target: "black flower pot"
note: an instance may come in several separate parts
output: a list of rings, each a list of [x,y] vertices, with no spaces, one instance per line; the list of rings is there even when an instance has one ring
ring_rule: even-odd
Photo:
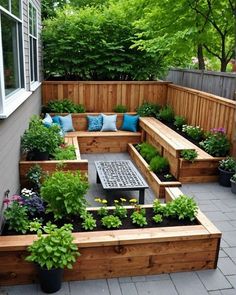
[[[231,172],[223,170],[220,168],[218,168],[219,172],[219,184],[225,187],[230,187],[231,185],[230,179],[234,174],[236,172]]]
[[[49,153],[47,152],[42,152],[36,149],[35,150],[28,152],[27,156],[27,160],[32,161],[44,161],[49,159]]]
[[[233,194],[236,194],[236,182],[232,180],[230,181],[231,183],[231,190]]]
[[[61,289],[62,279],[64,269],[51,269],[49,270],[38,267],[39,279],[41,290],[46,293],[52,293],[56,292]]]

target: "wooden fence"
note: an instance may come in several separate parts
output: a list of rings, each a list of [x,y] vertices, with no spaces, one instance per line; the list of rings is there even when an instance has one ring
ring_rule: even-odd
[[[233,150],[236,156],[236,102],[231,100],[227,99],[204,92],[175,85],[167,82],[135,81],[130,82],[118,81],[105,81],[101,82],[93,81],[74,82],[46,81],[43,84],[43,102],[44,104],[51,100],[61,100],[64,98],[69,98],[74,102],[84,104],[88,112],[111,112],[116,104],[122,104],[127,106],[130,112],[135,111],[138,106],[144,101],[154,102],[162,105],[169,104],[172,106],[176,114],[186,117],[188,124],[199,125],[205,130],[221,127],[225,128],[227,134],[234,146]]]
[[[166,80],[171,81],[175,84],[207,92],[223,97],[232,99],[236,101],[236,73],[228,73],[208,71],[195,70],[181,69],[171,69],[168,74]]]
[[[173,84],[168,86],[167,99],[167,103],[172,106],[174,110],[177,115],[181,115],[187,118],[188,124],[201,126],[205,130],[209,130],[212,128],[217,128],[221,127],[225,128],[228,136],[232,141],[236,139],[235,136],[235,126],[236,106],[236,102],[231,100],[222,98],[208,93],[179,86]]]
[[[132,81],[126,82],[122,81],[118,82],[108,81],[84,81],[80,82],[60,81],[45,81],[43,84],[43,104],[45,104],[51,100],[61,100],[64,98],[69,98],[74,102],[83,104],[88,112],[109,112],[113,111],[114,107],[119,104],[127,105],[129,111],[131,112],[135,111],[137,107],[143,103],[143,101],[157,102],[162,105],[166,104],[168,82],[144,81]]]

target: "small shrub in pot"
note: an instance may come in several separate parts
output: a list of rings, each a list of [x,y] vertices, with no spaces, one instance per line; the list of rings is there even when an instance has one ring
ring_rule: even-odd
[[[231,186],[230,179],[235,173],[236,171],[236,161],[231,157],[227,157],[227,158],[220,161],[219,164],[218,171],[219,169],[219,184],[223,186],[229,187]]]
[[[231,189],[232,193],[236,194],[236,172],[230,179],[231,185]]]

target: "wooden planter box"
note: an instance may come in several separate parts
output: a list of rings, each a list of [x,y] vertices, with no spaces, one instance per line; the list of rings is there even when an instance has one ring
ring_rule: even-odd
[[[156,175],[156,174],[151,171],[150,171],[148,163],[146,162],[132,144],[128,144],[128,151],[132,159],[137,166],[140,170],[146,179],[149,185],[157,196],[160,198],[164,198],[165,196],[165,187],[180,187],[181,185],[180,181],[162,182]]]
[[[221,234],[215,226],[199,211],[197,218],[199,225],[158,228],[154,228],[123,230],[116,230],[93,232],[74,233],[75,241],[78,245],[81,254],[74,266],[73,270],[65,270],[64,276],[64,280],[80,280],[106,278],[129,276],[146,275],[216,268],[217,264]],[[31,263],[26,262],[24,258],[27,254],[26,250],[29,245],[36,239],[35,235],[21,236],[4,236],[0,237],[0,285],[6,285],[27,284],[37,281],[35,266]],[[177,188],[168,188],[166,191],[166,199],[170,200],[183,193]]]

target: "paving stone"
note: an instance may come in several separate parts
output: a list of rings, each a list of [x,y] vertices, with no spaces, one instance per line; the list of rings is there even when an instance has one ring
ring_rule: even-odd
[[[233,247],[229,248],[225,248],[223,249],[226,254],[232,258],[232,257],[236,257],[236,247]]]
[[[231,212],[235,210],[230,206],[226,205],[229,204],[224,202],[226,201],[218,200],[212,200],[212,202],[216,207],[217,208],[222,212]]]
[[[209,291],[208,294],[211,295],[221,295],[221,292],[219,291]]]
[[[132,279],[132,282],[141,282],[146,281],[146,277],[144,276],[134,276],[130,279]]]
[[[224,258],[219,258],[218,261],[218,268],[222,271],[224,275],[233,275],[235,274],[236,276],[236,264],[228,257]]]
[[[172,281],[170,280],[164,280],[160,281],[155,281],[143,282],[139,282],[135,283],[139,295],[157,295],[157,291],[159,295],[160,294],[177,295],[179,295],[178,294]]]
[[[7,292],[8,295],[37,295],[41,293],[37,284],[30,284],[28,285],[17,285],[9,287],[5,287],[4,289],[6,293]]]
[[[108,287],[109,287],[110,295],[122,295],[119,282],[117,278],[112,278],[114,279],[107,279]]]
[[[222,249],[220,249],[219,254],[219,258],[221,258],[228,257],[228,256],[224,250]]]
[[[191,294],[194,289],[194,295],[203,295],[208,294],[208,293],[204,286],[199,278],[196,273],[192,272],[187,272],[185,273],[178,273],[170,274],[172,280],[178,292],[178,294],[185,295],[187,295]]]
[[[223,238],[224,240],[229,246],[234,247],[236,246],[236,231],[230,231],[226,232],[223,232]]]
[[[161,274],[159,275],[150,275],[146,276],[146,281],[153,281],[166,280],[170,279],[170,275],[168,274]]]
[[[221,231],[230,231],[235,230],[234,226],[228,221],[214,221],[214,225]]]
[[[215,269],[217,270],[207,270],[199,271],[197,272],[200,279],[208,291],[215,290],[223,289],[232,288],[231,284],[228,281],[223,274],[219,269]]]
[[[233,287],[235,290],[236,288],[236,275],[231,275],[233,276],[228,276],[226,277],[230,283]]]
[[[232,220],[228,221],[235,227],[236,227],[236,220],[230,221]]]
[[[228,212],[230,213],[225,213],[225,214],[228,218],[229,220],[236,221],[236,212]]]
[[[225,221],[229,220],[229,217],[225,215],[228,213],[223,214],[225,213],[220,212],[216,211],[218,212],[206,212],[206,215],[212,222],[217,221]]]
[[[201,211],[206,212],[213,212],[220,211],[220,209],[213,204],[211,203],[209,204],[201,204],[200,207]]]
[[[135,283],[123,283],[119,286],[121,287],[122,295],[138,295],[137,289],[136,288]]]
[[[108,287],[107,281],[103,279],[101,280],[94,280],[78,281],[70,282],[70,289],[71,295],[109,295],[110,293]]]
[[[128,283],[132,282],[132,278],[130,277],[122,277],[118,278],[119,282],[122,283]]]
[[[225,248],[226,247],[230,247],[230,245],[222,238],[221,237],[220,247]]]
[[[232,288],[234,289],[231,289],[221,290],[221,294],[224,295],[235,295],[236,293],[236,289]]]
[[[0,295],[8,295],[9,294],[6,290],[2,289],[0,289]]]
[[[208,192],[194,192],[194,196],[199,200],[212,200],[217,199],[216,195],[212,194],[214,193]]]

